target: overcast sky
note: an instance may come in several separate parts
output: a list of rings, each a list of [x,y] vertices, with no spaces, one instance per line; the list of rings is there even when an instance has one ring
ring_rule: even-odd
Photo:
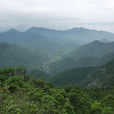
[[[114,0],[0,0],[0,29],[5,28],[3,29],[10,28],[27,28],[33,26],[47,27],[52,28],[59,29],[63,29],[75,27],[85,27],[89,28],[105,30],[114,32]]]

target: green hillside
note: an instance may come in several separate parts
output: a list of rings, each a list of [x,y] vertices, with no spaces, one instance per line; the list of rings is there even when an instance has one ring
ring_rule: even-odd
[[[55,84],[61,86],[66,85],[70,85],[79,87],[90,88],[97,88],[95,87],[99,88],[110,87],[114,86],[114,60],[113,60],[108,63],[102,66],[96,67],[87,67],[79,68],[68,70],[65,71],[60,73],[55,76],[54,75],[51,81]]]
[[[14,67],[19,66],[24,66],[28,69],[33,69],[37,68],[41,69],[43,59],[39,56],[37,56],[32,52],[27,49],[20,46],[16,44],[10,44],[6,42],[2,43],[0,43],[0,67],[6,67],[10,66]]]
[[[50,72],[55,73],[56,73],[66,70],[75,68],[91,66],[95,66],[102,65],[110,61],[114,56],[114,42],[104,42],[106,43],[99,41],[94,41],[89,43],[85,45],[84,45],[70,53],[63,56],[60,60],[53,62],[49,65],[50,71]]]

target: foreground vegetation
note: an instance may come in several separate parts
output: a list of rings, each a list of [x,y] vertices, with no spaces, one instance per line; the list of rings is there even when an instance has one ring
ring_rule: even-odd
[[[27,73],[26,75],[26,70],[23,68],[19,68],[15,69],[9,68],[8,69],[4,68],[0,70],[0,114],[114,114],[114,88],[102,89],[93,89],[95,90],[77,88],[75,87],[67,87],[59,88],[52,85],[36,78],[30,77]]]

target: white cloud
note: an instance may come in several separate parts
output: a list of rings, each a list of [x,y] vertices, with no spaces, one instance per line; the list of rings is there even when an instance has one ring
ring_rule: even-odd
[[[11,23],[9,24],[13,26],[28,25],[28,24],[33,25],[50,26],[64,26],[64,24],[69,25],[71,24],[72,26],[81,23],[98,23],[102,22],[106,23],[110,22],[114,22],[114,0],[0,0],[0,25],[5,26],[5,22],[6,24]]]

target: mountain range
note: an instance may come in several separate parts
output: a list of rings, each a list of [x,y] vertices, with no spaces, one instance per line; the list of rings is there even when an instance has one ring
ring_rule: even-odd
[[[90,66],[95,66],[102,65],[106,63],[111,60],[114,56],[114,42],[105,42],[97,41],[98,40],[91,42],[82,46],[66,55],[62,57],[63,58],[59,60],[50,64],[50,66],[49,66],[51,70],[50,72],[56,73],[60,72],[64,70],[75,68]]]
[[[1,45],[7,48],[3,48],[1,46],[1,67],[4,66],[12,66],[23,64],[30,64],[32,69],[39,69],[46,72],[53,74],[69,69],[80,67],[101,65],[107,62],[111,59],[112,59],[114,54],[113,53],[114,48],[113,44],[114,44],[112,41],[114,41],[114,34],[112,33],[107,32],[103,31],[90,30],[85,28],[75,28],[67,30],[56,30],[43,28],[33,27],[25,31],[21,32],[14,29],[11,29],[8,31],[0,33],[0,45]],[[6,51],[6,55],[7,56],[3,57],[4,53],[3,49],[7,50]],[[10,59],[9,63],[4,61],[8,61],[9,57]],[[16,50],[13,52],[11,46],[12,48],[13,45],[13,50]]]

